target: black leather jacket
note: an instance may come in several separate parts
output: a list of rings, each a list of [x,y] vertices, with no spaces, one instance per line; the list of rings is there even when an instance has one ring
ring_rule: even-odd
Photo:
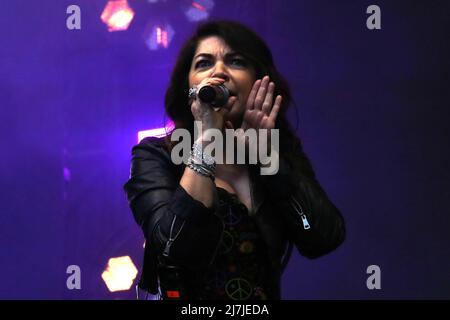
[[[159,257],[164,256],[174,264],[190,270],[204,270],[212,261],[222,236],[223,224],[213,208],[208,208],[193,198],[178,184],[186,166],[173,164],[163,138],[146,138],[132,148],[132,156],[130,178],[124,186],[132,212],[136,221],[142,228],[146,241],[143,269],[139,286],[155,295],[158,291],[157,272]],[[280,294],[279,286],[282,271],[289,258],[293,244],[304,257],[313,258],[321,256],[333,250],[341,244],[345,237],[344,221],[339,211],[328,198],[316,179],[306,156],[302,151],[298,161],[304,162],[302,166],[305,170],[296,174],[284,159],[280,158],[280,168],[277,174],[272,176],[263,176],[259,174],[259,166],[249,165],[251,193],[255,215],[255,220],[266,244],[274,273],[273,280],[278,289],[278,298]]]

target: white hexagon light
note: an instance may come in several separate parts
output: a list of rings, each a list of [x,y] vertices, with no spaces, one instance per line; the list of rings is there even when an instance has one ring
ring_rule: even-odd
[[[110,292],[125,291],[130,289],[137,274],[138,270],[129,256],[122,256],[124,257],[109,258],[108,265],[102,274],[102,278],[104,281]]]

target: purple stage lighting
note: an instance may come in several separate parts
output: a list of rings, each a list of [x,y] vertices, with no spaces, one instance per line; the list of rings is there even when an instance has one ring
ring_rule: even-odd
[[[183,10],[188,20],[192,22],[196,22],[200,21],[205,20],[209,17],[209,15],[215,4],[213,0],[197,0],[193,1],[188,1]]]
[[[165,127],[152,129],[140,131],[138,133],[138,144],[143,138],[148,137],[163,137],[169,134],[174,128],[174,124],[171,120]]]

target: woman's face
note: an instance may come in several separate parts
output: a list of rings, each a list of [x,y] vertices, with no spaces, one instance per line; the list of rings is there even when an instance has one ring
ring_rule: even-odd
[[[230,90],[231,94],[237,96],[237,101],[233,105],[231,109],[226,115],[226,119],[232,121],[235,128],[240,126],[245,112],[247,99],[255,81],[255,70],[243,56],[233,50],[226,44],[222,38],[215,36],[211,36],[205,38],[199,42],[192,62],[189,74],[189,87],[200,84],[200,82],[206,78],[221,78],[225,80],[224,85]]]

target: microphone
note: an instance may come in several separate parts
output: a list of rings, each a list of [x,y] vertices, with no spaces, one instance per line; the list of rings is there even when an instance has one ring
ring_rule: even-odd
[[[214,107],[221,107],[225,105],[228,100],[230,96],[230,92],[226,86],[222,85],[206,85],[201,88],[200,89],[197,94],[199,98],[202,102],[207,103]]]

